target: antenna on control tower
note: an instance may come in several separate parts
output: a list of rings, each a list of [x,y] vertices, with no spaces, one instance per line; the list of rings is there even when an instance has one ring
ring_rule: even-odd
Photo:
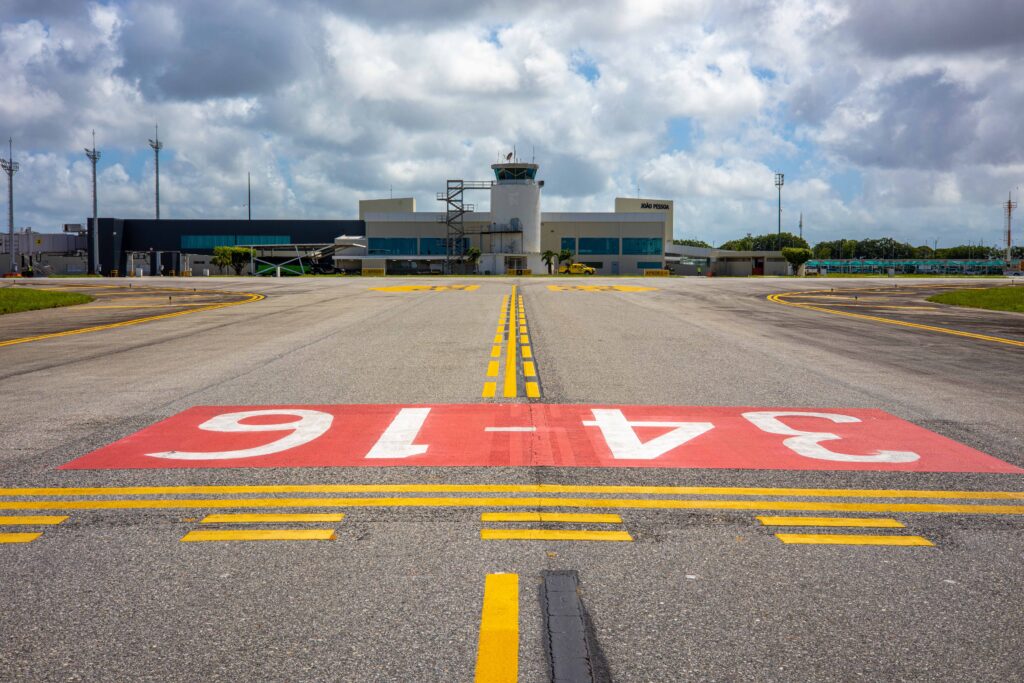
[[[1012,256],[1012,217],[1013,211],[1017,208],[1018,203],[1012,200],[1012,194],[1008,192],[1008,200],[1003,205],[1006,218],[1006,249],[1005,256],[1008,267]]]
[[[159,181],[159,151],[163,148],[163,143],[159,141],[158,130],[158,123],[155,127],[155,139],[150,139],[149,144],[154,151],[155,157],[155,216],[158,221],[160,218]]]
[[[98,246],[98,221],[97,198],[97,180],[96,173],[97,163],[102,153],[96,149],[95,140],[95,132],[93,129],[92,134],[92,148],[84,150],[87,157],[90,161],[92,166],[92,205],[93,213],[92,218],[91,241],[91,247],[92,257],[88,265],[88,274],[97,274],[99,261]]]
[[[16,264],[14,244],[14,224],[13,201],[13,178],[15,174],[20,168],[20,163],[13,161],[13,141],[9,137],[9,155],[8,159],[0,159],[0,167],[8,176],[8,217],[9,239],[10,267],[10,273],[16,272]]]

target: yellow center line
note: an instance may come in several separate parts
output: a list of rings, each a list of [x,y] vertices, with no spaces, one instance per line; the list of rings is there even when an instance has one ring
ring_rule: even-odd
[[[1024,500],[1024,491],[971,491],[903,489],[853,489],[673,486],[531,484],[270,484],[266,485],[212,485],[166,486],[9,488],[0,488],[0,497],[33,496],[72,496],[254,494],[300,493],[501,493],[657,495],[716,495],[782,497],[875,498],[899,498],[989,500]]]
[[[278,523],[285,522],[289,523],[310,522],[341,522],[345,517],[344,513],[220,513],[207,515],[201,520],[200,524],[231,523]]]
[[[622,520],[620,515],[603,513],[561,513],[527,512],[506,513],[500,512],[486,512],[481,514],[481,521],[488,522],[547,522],[621,524]]]
[[[15,543],[29,543],[39,538],[42,534],[38,532],[14,532],[10,533],[0,533],[0,544]]]
[[[191,531],[181,538],[181,542],[237,541],[275,541],[298,540],[332,540],[336,537],[333,529],[300,529],[296,530],[286,529],[247,529],[245,530],[203,530]]]
[[[532,347],[523,345],[521,349],[523,359],[524,358],[532,358]]]
[[[57,525],[67,520],[69,516],[0,516],[0,525],[6,526],[11,525]]]
[[[319,498],[313,497],[289,498],[191,499],[57,500],[0,501],[0,510],[91,510],[116,509],[328,508],[389,507],[430,508],[453,507],[549,507],[610,509],[749,510],[835,512],[974,514],[997,515],[1024,515],[1024,505],[909,503],[869,503],[762,500],[594,498],[528,497],[389,497]]]
[[[755,518],[765,526],[802,526],[825,527],[854,527],[877,528],[904,528],[903,524],[894,519],[884,518],[854,518],[832,517],[805,517],[758,516]]]
[[[506,347],[505,370],[503,396],[507,398],[513,398],[517,396],[517,381],[516,364],[517,358],[516,343],[513,324],[514,317],[512,307],[512,302],[510,302],[509,307],[508,337]],[[516,291],[516,286],[512,285],[512,301],[515,301]]]
[[[487,574],[485,581],[474,682],[479,683],[516,683],[518,679],[519,631],[519,577],[515,574]]]
[[[843,545],[905,546],[917,546],[932,547],[933,543],[920,536],[891,536],[832,534],[788,534],[780,533],[774,535],[782,542],[788,544]]]
[[[624,531],[580,530],[536,529],[482,529],[480,533],[482,540],[517,540],[576,541],[598,541],[631,542],[634,540],[629,533]]]
[[[499,370],[499,361],[490,361],[488,364],[487,377],[497,377]]]

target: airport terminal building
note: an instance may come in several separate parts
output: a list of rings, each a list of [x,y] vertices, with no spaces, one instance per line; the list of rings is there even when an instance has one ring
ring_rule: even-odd
[[[471,272],[473,268],[481,274],[544,273],[548,269],[541,256],[547,252],[571,251],[574,260],[592,267],[601,275],[642,274],[645,269],[663,269],[665,260],[665,245],[671,243],[673,201],[617,198],[614,213],[542,212],[541,202],[543,181],[537,179],[538,164],[512,161],[492,165],[493,181],[449,181],[447,191],[437,194],[448,210],[437,212],[417,212],[414,198],[367,200],[359,202],[359,216],[365,226],[365,240],[337,240],[340,247],[334,257],[341,269],[392,273]],[[490,212],[477,212],[467,199],[473,190],[489,193]],[[476,250],[479,261],[468,265],[466,255]]]
[[[538,164],[513,161],[492,165],[493,179],[482,181],[448,181],[446,191],[437,194],[444,211],[417,212],[415,198],[368,199],[359,202],[358,220],[249,220],[133,219],[99,218],[98,223],[98,264],[102,274],[153,274],[217,272],[210,264],[215,246],[253,246],[256,255],[246,272],[273,273],[273,264],[286,264],[286,273],[308,272],[309,256],[328,255],[326,261],[345,273],[404,274],[453,272],[491,274],[547,272],[541,255],[548,251],[570,250],[574,261],[587,264],[603,275],[642,274],[644,270],[664,268],[666,245],[672,243],[673,201],[635,198],[616,198],[614,211],[605,213],[543,212],[541,199],[544,180],[537,180]],[[481,199],[488,194],[490,211],[476,211],[472,200]],[[94,242],[90,236],[85,245],[91,261]]]

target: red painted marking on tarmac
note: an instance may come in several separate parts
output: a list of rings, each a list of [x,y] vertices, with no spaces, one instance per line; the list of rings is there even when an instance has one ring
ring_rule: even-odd
[[[467,405],[361,405],[194,407],[66,464],[63,469],[428,466],[510,466],[621,467],[1024,473],[1022,469],[879,410],[708,407],[604,406],[525,404],[475,404]],[[490,427],[534,427],[535,431],[486,431]]]

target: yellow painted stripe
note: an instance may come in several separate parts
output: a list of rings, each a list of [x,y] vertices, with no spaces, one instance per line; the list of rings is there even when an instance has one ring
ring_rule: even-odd
[[[505,330],[505,325],[506,324],[502,323],[497,326],[496,330],[496,334],[501,335],[503,339],[504,335],[503,334]]]
[[[782,496],[846,498],[891,498],[1024,500],[1024,491],[974,491],[952,490],[780,488],[752,487],[639,486],[536,484],[281,484],[277,485],[207,485],[173,486],[96,487],[0,488],[0,496],[104,496],[129,495],[220,494],[276,493],[566,493],[599,494],[683,495]]]
[[[245,530],[201,530],[191,531],[179,540],[183,542],[240,541],[275,541],[298,540],[332,540],[336,537],[333,529],[303,529],[297,530],[275,529],[261,529],[253,530],[247,529]]]
[[[496,393],[496,382],[485,382],[482,389],[481,397],[486,398],[493,398]]]
[[[497,377],[499,370],[499,365],[498,361],[491,361],[488,363],[488,367],[486,375],[488,377]]]
[[[494,345],[495,344],[499,344],[503,342],[504,338],[503,334],[496,334],[493,340]]]
[[[220,523],[264,523],[293,522],[297,523],[304,522],[340,522],[345,518],[345,513],[221,513],[207,515],[201,520],[201,524]]]
[[[803,526],[826,527],[857,527],[880,528],[904,528],[903,524],[894,519],[884,518],[853,518],[831,517],[791,517],[769,516],[758,516],[757,519],[765,526]]]
[[[630,542],[634,539],[626,531],[572,530],[544,529],[481,529],[481,540],[535,540],[558,541],[597,541]]]
[[[538,383],[534,382],[526,382],[526,391],[527,397],[532,398],[540,398],[540,392]]]
[[[1015,340],[929,325],[921,324],[845,311],[840,311],[798,302],[786,301],[780,297],[798,295],[807,293],[780,293],[768,295],[766,299],[778,304],[864,320],[946,334],[1024,348],[1024,341]]]
[[[520,335],[520,344],[522,344],[526,345],[530,343],[530,340],[528,335]]]
[[[0,341],[0,347],[4,347],[55,338],[113,329],[124,327],[191,314],[250,303],[265,299],[263,295],[244,292],[236,292],[218,291],[213,293],[248,297],[241,301],[217,303],[206,306],[152,316],[148,316],[115,323],[93,326],[3,341]]]
[[[622,524],[622,519],[618,514],[602,513],[556,513],[534,512],[486,512],[481,514],[481,521],[488,522],[552,522]]]
[[[516,367],[517,357],[512,314],[510,302],[508,337],[506,351],[503,396],[507,398],[516,397],[518,392],[517,387],[517,378]],[[516,285],[512,286],[512,297],[515,298]]]
[[[523,358],[532,358],[532,350],[531,346],[524,345],[521,348]]]
[[[536,373],[535,364],[531,361],[523,361],[523,370],[524,376],[529,377],[535,377]]]
[[[10,533],[0,533],[0,544],[5,543],[30,543],[38,538],[43,534],[36,532],[28,533],[26,532],[14,532]]]
[[[790,534],[780,533],[775,535],[782,543],[793,544],[836,545],[865,545],[888,546],[933,546],[933,543],[920,536],[888,536],[866,535],[828,534]]]
[[[519,625],[519,593],[518,574],[490,574],[486,576],[480,626],[474,683],[516,683],[518,679]]]
[[[579,508],[670,509],[747,510],[825,512],[986,514],[993,515],[1024,515],[1024,505],[943,504],[929,503],[867,503],[759,500],[604,498],[523,497],[418,497],[374,498],[370,497],[330,498],[303,497],[297,498],[185,499],[59,500],[0,501],[0,510],[158,509],[255,508],[412,507],[555,507]]]
[[[492,347],[491,356],[493,358],[495,358],[500,357],[501,353],[501,347],[500,345],[496,345]]]
[[[521,334],[525,334],[529,331],[525,325],[521,325],[519,328],[519,333]]]
[[[0,516],[0,525],[6,526],[9,525],[57,525],[67,520],[69,516]]]

